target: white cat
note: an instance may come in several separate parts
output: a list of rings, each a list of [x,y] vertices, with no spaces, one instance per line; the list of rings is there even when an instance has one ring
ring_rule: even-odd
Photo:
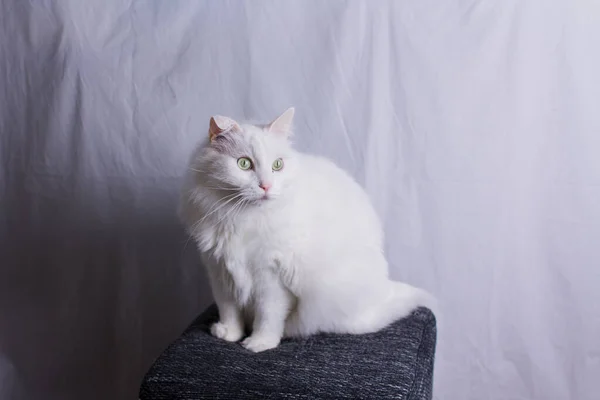
[[[420,305],[432,307],[434,301],[425,291],[389,279],[387,262],[383,252],[383,232],[378,218],[365,192],[348,174],[326,159],[296,152],[289,141],[294,110],[290,108],[274,121],[266,126],[240,125],[230,118],[216,116],[210,119],[209,141],[200,145],[192,156],[184,186],[180,213],[189,233],[196,241],[208,274],[221,319],[210,328],[214,336],[231,342],[243,339],[245,325],[251,327],[251,334],[241,344],[256,353],[276,347],[284,336],[307,336],[318,332],[359,333],[374,332],[409,314]]]

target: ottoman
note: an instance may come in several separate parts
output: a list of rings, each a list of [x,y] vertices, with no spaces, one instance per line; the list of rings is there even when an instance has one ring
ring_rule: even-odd
[[[421,308],[385,329],[374,334],[352,335],[322,334],[303,339],[284,339],[278,348],[261,353],[253,353],[245,349],[238,343],[230,343],[212,337],[209,332],[210,325],[219,319],[217,308],[213,305],[194,321],[188,329],[164,351],[147,373],[142,383],[139,396],[140,400],[184,399],[188,400],[209,399],[387,399],[431,399],[436,335],[436,319],[430,310]]]

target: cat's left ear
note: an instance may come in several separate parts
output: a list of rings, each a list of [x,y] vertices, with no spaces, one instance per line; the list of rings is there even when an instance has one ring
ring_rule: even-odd
[[[290,136],[291,132],[293,118],[295,111],[294,107],[290,107],[282,114],[267,126],[269,131],[285,135],[286,136]]]
[[[211,142],[219,135],[226,132],[233,131],[240,131],[241,129],[237,122],[232,119],[231,118],[217,115],[211,117],[209,125],[209,137]]]

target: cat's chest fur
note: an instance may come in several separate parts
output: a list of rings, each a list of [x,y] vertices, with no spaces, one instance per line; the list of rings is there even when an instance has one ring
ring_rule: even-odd
[[[238,293],[238,301],[245,303],[253,290],[265,280],[286,278],[293,268],[292,260],[302,238],[299,234],[298,224],[293,228],[295,217],[287,211],[275,209],[256,209],[245,213],[234,219],[222,222],[211,232],[212,238],[210,248],[205,249],[229,274]]]
[[[222,243],[224,257],[235,258],[246,265],[251,271],[260,270],[268,267],[273,268],[275,264],[280,264],[283,252],[291,251],[293,238],[286,231],[284,222],[273,217],[266,219],[256,212],[244,216],[230,222],[222,228],[225,234],[218,238]]]

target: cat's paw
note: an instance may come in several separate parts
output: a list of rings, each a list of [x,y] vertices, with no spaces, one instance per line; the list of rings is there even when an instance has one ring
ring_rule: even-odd
[[[280,342],[280,338],[276,336],[258,335],[251,335],[242,342],[242,346],[251,351],[256,353],[272,349],[277,347]]]
[[[211,334],[216,337],[230,342],[236,342],[240,340],[243,336],[244,332],[242,327],[231,324],[225,324],[220,322],[216,322],[211,327]]]

